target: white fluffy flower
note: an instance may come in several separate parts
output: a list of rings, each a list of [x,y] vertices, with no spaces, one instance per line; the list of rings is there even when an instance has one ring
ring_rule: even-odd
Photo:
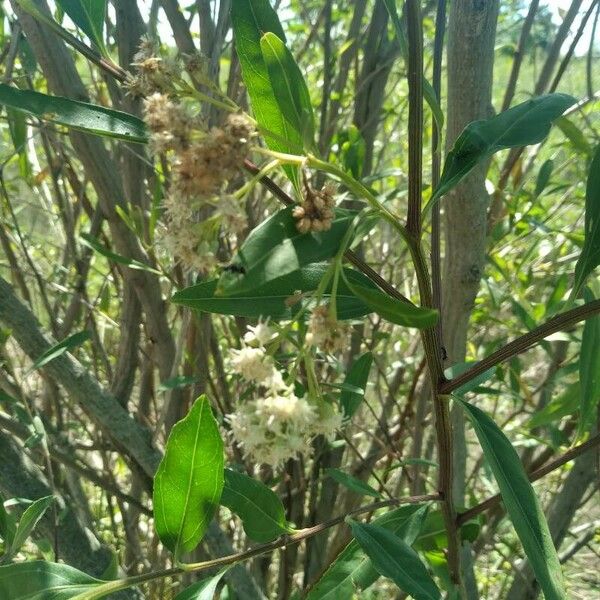
[[[232,368],[243,377],[248,380],[260,383],[267,381],[271,378],[274,367],[269,357],[265,352],[264,348],[254,348],[245,346],[239,350],[233,349],[231,352],[232,356],[230,360]]]
[[[259,463],[269,464],[276,467],[287,460],[301,454],[309,454],[311,450],[311,431],[316,415],[314,408],[303,398],[299,398],[288,390],[288,394],[275,394],[240,404],[235,413],[227,415],[233,435],[243,448],[245,453]]]
[[[265,346],[275,335],[272,329],[265,322],[259,321],[256,326],[248,326],[248,330],[243,337],[245,343],[251,345],[256,344],[259,346]]]

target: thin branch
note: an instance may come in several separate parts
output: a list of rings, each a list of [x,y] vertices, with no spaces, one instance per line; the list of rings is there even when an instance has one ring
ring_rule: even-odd
[[[482,360],[468,370],[454,378],[441,384],[439,393],[449,394],[491,368],[527,350],[553,333],[565,330],[577,323],[592,317],[600,312],[600,300],[594,300],[557,316],[531,331],[514,340]]]

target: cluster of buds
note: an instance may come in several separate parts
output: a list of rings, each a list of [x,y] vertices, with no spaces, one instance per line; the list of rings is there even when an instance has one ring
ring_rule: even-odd
[[[170,191],[164,202],[164,227],[161,237],[164,247],[187,269],[205,273],[217,265],[216,250],[221,229],[232,234],[238,234],[245,230],[247,223],[245,211],[240,201],[224,191],[228,182],[237,174],[248,152],[254,130],[249,121],[240,114],[229,114],[222,126],[207,130],[199,116],[193,113],[187,105],[177,100],[174,94],[173,79],[167,86],[167,75],[175,77],[176,71],[168,61],[153,55],[154,47],[145,41],[136,56],[137,80],[143,83],[144,92],[152,91],[144,102],[144,116],[150,132],[150,147],[154,153],[166,154],[172,166],[172,177]],[[194,68],[202,72],[201,60]]]
[[[174,81],[181,77],[181,66],[174,58],[160,56],[157,45],[150,39],[144,37],[133,59],[132,65],[135,69],[135,73],[128,75],[125,85],[131,95],[135,97],[148,96],[157,92],[164,93],[172,90]]]
[[[326,231],[330,229],[334,218],[335,195],[335,186],[329,182],[320,190],[314,190],[305,180],[305,193],[303,201],[293,209],[293,215],[296,220],[296,227],[301,233]]]
[[[314,308],[311,315],[305,340],[308,345],[318,347],[328,353],[333,353],[341,351],[345,348],[349,330],[346,324],[337,320],[331,312],[329,305],[321,305]]]

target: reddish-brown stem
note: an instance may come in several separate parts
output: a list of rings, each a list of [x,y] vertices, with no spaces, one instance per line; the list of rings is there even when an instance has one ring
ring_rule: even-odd
[[[441,384],[440,390],[441,394],[449,394],[475,378],[491,368],[527,350],[545,338],[554,333],[565,330],[577,323],[600,313],[600,300],[595,300],[561,314],[551,319],[542,325],[514,340],[482,360],[460,375]]]

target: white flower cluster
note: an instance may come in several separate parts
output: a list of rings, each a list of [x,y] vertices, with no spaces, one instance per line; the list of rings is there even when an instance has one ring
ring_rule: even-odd
[[[275,337],[270,327],[260,321],[257,326],[251,327],[244,337],[244,346],[239,350],[233,350],[230,362],[232,369],[246,380],[254,383],[258,386],[261,393],[260,397],[239,404],[235,413],[227,415],[233,435],[243,448],[245,454],[252,457],[256,462],[268,464],[276,467],[300,454],[310,454],[312,438],[320,434],[332,439],[342,423],[342,417],[332,405],[314,406],[304,398],[296,395],[292,386],[286,384],[272,357],[267,354],[265,345]]]

